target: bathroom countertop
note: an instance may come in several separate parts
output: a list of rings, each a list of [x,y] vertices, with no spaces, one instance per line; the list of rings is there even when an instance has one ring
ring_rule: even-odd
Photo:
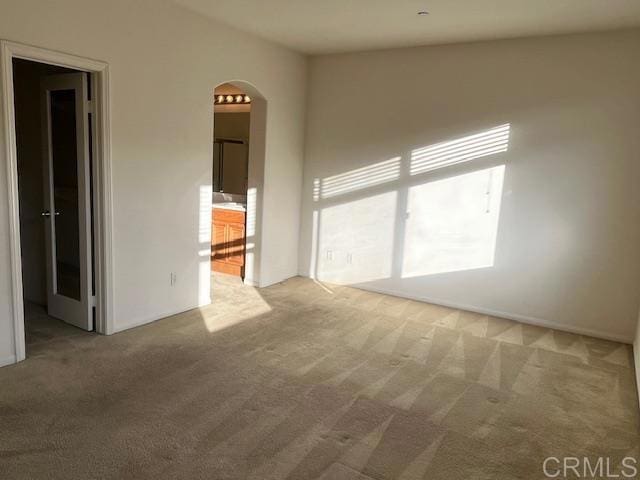
[[[246,212],[246,205],[238,203],[232,202],[222,202],[220,203],[214,203],[212,204],[212,208],[217,209],[222,209],[239,211]]]

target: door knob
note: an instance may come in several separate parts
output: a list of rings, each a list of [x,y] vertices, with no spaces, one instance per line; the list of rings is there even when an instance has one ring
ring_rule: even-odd
[[[46,210],[41,213],[41,215],[44,217],[49,217],[51,216],[51,212],[48,210]],[[55,211],[53,215],[56,216],[60,215],[60,212],[56,211]]]

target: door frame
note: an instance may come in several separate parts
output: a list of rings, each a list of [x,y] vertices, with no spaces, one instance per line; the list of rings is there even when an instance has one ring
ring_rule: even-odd
[[[237,78],[218,82],[212,90],[210,100],[213,106],[215,89],[224,84],[231,84],[238,88],[251,97],[248,160],[247,199],[245,227],[245,251],[244,284],[255,287],[262,287],[270,285],[274,280],[266,279],[262,267],[263,261],[263,212],[264,208],[263,204],[265,184],[265,175],[267,151],[267,135],[268,123],[267,118],[268,100],[251,82]],[[215,135],[215,111],[212,111],[212,122],[210,131]],[[210,158],[213,159],[213,142],[211,142]]]
[[[26,357],[20,233],[20,220],[13,80],[13,59],[18,58],[87,72],[91,75],[94,122],[92,132],[94,148],[92,157],[94,202],[93,208],[96,297],[96,332],[108,335],[114,333],[113,316],[113,251],[112,226],[113,222],[109,85],[109,68],[108,63],[0,39],[0,77],[2,84],[3,135],[5,143],[9,220],[11,285],[12,291],[12,312],[14,327],[15,362],[23,361]]]

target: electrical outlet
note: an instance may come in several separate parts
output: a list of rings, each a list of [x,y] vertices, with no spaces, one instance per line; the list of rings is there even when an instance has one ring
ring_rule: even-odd
[[[170,285],[174,287],[177,282],[177,277],[176,273],[172,272],[170,274]]]
[[[331,250],[327,250],[326,255],[326,259],[330,261],[334,260],[333,259],[333,251]]]
[[[352,264],[353,262],[353,255],[352,253],[348,253],[347,256],[347,264]]]

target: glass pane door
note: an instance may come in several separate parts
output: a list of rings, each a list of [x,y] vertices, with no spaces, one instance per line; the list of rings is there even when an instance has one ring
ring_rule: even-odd
[[[53,198],[51,217],[55,242],[54,260],[55,268],[55,293],[81,301],[80,263],[80,250],[78,176],[76,117],[76,91],[71,90],[55,90],[50,92],[51,138],[51,155]]]

